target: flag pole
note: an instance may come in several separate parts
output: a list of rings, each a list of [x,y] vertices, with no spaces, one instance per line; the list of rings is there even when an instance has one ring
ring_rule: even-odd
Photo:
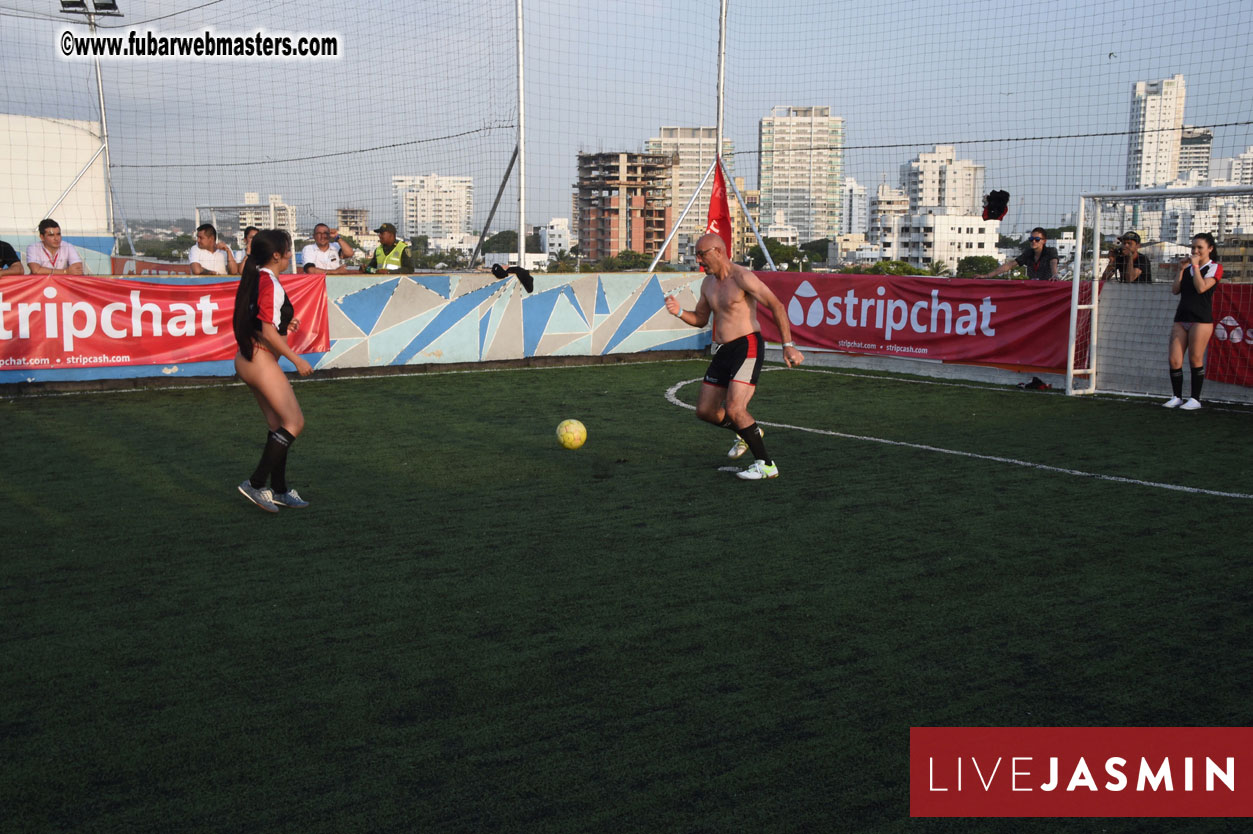
[[[698,186],[694,191],[685,208],[673,225],[662,246],[651,262],[648,270],[651,274],[666,251],[671,242],[677,233],[683,221],[711,175],[719,164],[720,157],[715,156],[715,158]]]
[[[748,209],[744,199],[733,179],[728,175],[724,163],[723,168],[724,179],[736,196],[737,201],[749,223],[771,271],[778,271],[756,223]]]

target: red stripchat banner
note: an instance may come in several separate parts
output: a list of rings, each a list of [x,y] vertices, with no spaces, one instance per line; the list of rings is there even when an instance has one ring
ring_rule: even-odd
[[[1215,290],[1213,305],[1215,327],[1209,346],[1207,378],[1215,381],[1253,387],[1253,284],[1231,284],[1224,282],[1219,284]]]
[[[1195,727],[915,727],[910,729],[910,815],[918,817],[1251,817],[1253,811],[1253,728]]]
[[[0,278],[0,369],[53,369],[115,365],[171,364],[231,359],[237,350],[232,324],[237,281],[207,284],[174,284],[82,276],[32,275]],[[296,353],[323,352],[330,349],[325,275],[283,275],[280,280],[293,305],[301,327],[287,338]]]
[[[953,362],[1019,366],[1064,372],[1066,365],[1071,293],[1069,282],[979,280],[863,275],[840,275],[789,273],[757,273],[783,303],[796,344],[850,353],[872,354]],[[768,308],[757,307],[764,338],[779,342],[779,331]]]

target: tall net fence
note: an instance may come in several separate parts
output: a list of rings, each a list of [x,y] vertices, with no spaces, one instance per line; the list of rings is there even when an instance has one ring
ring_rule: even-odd
[[[1080,192],[1185,183],[1253,181],[1253,60],[1247,47],[1253,5],[1239,0],[1203,0],[1190,4],[1102,0],[1034,6],[987,0],[924,6],[897,0],[863,3],[780,0],[766,4],[729,0],[725,67],[724,156],[765,233],[797,245],[842,237],[831,261],[897,259],[954,271],[962,257],[1005,258],[996,246],[1039,225],[1059,239],[1072,223]],[[99,17],[98,34],[328,35],[337,37],[337,58],[103,58],[100,63],[109,132],[114,226],[193,217],[199,207],[223,224],[247,194],[281,197],[302,234],[343,208],[367,211],[370,228],[386,222],[451,243],[482,230],[517,141],[516,3],[511,0],[452,0],[432,5],[212,1],[178,11],[149,0],[119,0],[122,17]],[[588,253],[593,220],[609,251],[657,248],[657,236],[639,232],[656,220],[671,229],[711,160],[717,114],[719,3],[525,0],[526,223],[551,227],[561,250]],[[2,6],[5,136],[0,165],[11,185],[0,234],[33,239],[34,226],[82,168],[88,171],[55,214],[67,233],[99,233],[101,160],[88,166],[100,115],[93,62],[57,55],[61,30],[86,34],[83,16],[64,15],[52,0],[5,0]],[[942,235],[927,216],[977,217],[983,194],[996,188],[1010,192],[1009,212],[999,224],[956,223]],[[1103,228],[1136,227],[1151,241],[1181,233],[1149,211],[1108,221]],[[491,232],[518,226],[516,172],[505,188]],[[703,224],[708,197],[700,195],[673,258],[690,260],[691,237]],[[469,209],[458,214],[422,189],[463,192],[470,182]],[[610,229],[615,197],[642,207]],[[1219,233],[1237,235],[1253,222],[1229,211]],[[652,154],[662,167],[630,168],[637,156]],[[623,164],[608,174],[606,153]],[[416,182],[434,173],[449,182]]]

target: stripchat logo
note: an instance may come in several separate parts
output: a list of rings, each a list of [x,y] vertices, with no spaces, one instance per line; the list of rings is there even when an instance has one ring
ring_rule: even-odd
[[[806,280],[798,286],[787,308],[789,320],[793,327],[798,327],[803,324],[809,327],[817,327],[822,323],[824,316],[824,308],[823,303],[814,287]]]
[[[1253,346],[1253,327],[1244,326],[1232,316],[1228,315],[1215,325],[1213,337],[1221,342],[1228,341],[1233,345],[1238,345],[1244,342]]]
[[[966,817],[1253,817],[1253,728],[1167,727],[915,727],[910,730],[910,816]]]
[[[890,343],[895,334],[904,334],[908,337],[933,335],[982,336],[991,337],[996,335],[995,315],[998,308],[990,296],[985,296],[976,304],[969,301],[946,300],[939,288],[932,288],[925,296],[909,298],[890,297],[886,285],[875,285],[872,295],[860,295],[852,288],[824,299],[807,279],[797,287],[787,306],[788,317],[793,327],[805,326],[812,329],[823,325],[875,331],[875,335]]]

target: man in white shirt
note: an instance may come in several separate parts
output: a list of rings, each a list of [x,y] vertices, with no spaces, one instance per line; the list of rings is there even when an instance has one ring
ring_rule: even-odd
[[[207,222],[196,229],[197,244],[189,249],[188,258],[193,275],[236,275],[241,270],[229,246],[224,242],[218,241],[215,227]]]
[[[346,240],[340,240],[338,229],[331,229],[325,224],[319,223],[314,229],[313,236],[314,242],[305,246],[302,251],[303,271],[309,273],[341,274],[351,271],[342,261],[346,258],[350,258],[356,253]]]
[[[59,274],[80,275],[89,274],[74,246],[67,242],[62,242],[62,234],[59,224],[51,218],[39,222],[38,230],[41,240],[28,246],[26,253],[28,266],[31,274]]]

